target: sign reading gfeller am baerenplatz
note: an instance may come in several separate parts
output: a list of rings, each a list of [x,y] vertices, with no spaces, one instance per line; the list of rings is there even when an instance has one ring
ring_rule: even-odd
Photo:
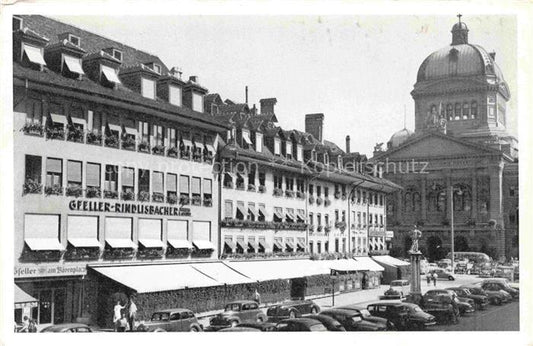
[[[31,264],[23,265],[15,266],[14,271],[14,278],[17,279],[24,278],[41,277],[64,276],[81,276],[87,274],[87,266],[80,264],[37,264],[39,265]]]
[[[106,202],[77,199],[69,201],[69,209],[75,211],[101,212],[105,212],[125,214],[139,214],[154,215],[177,216],[191,216],[190,208],[185,208],[169,206],[164,206],[134,203],[114,202],[116,203]]]

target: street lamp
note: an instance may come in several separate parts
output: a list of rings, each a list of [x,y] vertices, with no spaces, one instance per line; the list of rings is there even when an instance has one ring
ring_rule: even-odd
[[[450,185],[451,207],[450,215],[451,217],[450,223],[451,227],[451,270],[453,275],[455,272],[454,247],[454,197],[454,193],[457,193],[460,197],[463,193],[462,189],[458,188],[454,188],[453,185]]]

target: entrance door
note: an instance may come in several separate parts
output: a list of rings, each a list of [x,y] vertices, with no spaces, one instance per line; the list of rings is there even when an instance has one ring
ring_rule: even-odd
[[[52,289],[46,289],[41,291],[40,291],[38,296],[39,300],[39,310],[38,314],[39,318],[39,324],[47,324],[52,323]]]
[[[65,310],[66,294],[66,290],[64,289],[55,289],[54,291],[53,302],[53,308],[54,306],[53,313],[53,323],[55,324],[59,324],[64,322]]]
[[[39,302],[38,308],[32,315],[38,322],[38,324],[51,324],[49,323],[58,324],[64,322],[66,295],[66,288],[54,288],[52,289],[44,289],[37,291],[36,297],[38,298]]]

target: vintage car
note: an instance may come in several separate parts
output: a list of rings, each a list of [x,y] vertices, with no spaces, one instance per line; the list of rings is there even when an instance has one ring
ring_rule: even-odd
[[[93,327],[80,323],[64,323],[62,324],[58,324],[49,326],[45,328],[40,331],[42,333],[78,333],[95,332],[98,330]]]
[[[365,308],[367,307],[362,307],[355,304],[349,304],[351,305],[346,305],[340,306],[337,308],[348,310],[352,310],[357,312],[361,314],[363,320],[371,322],[376,323],[382,326],[387,330],[394,330],[396,329],[393,323],[385,318],[374,316]]]
[[[447,324],[452,323],[457,324],[460,313],[458,306],[453,299],[451,295],[446,291],[442,294],[425,294],[422,298],[420,302],[420,306],[424,311],[429,313],[434,316],[439,323],[445,323]]]
[[[327,328],[319,321],[314,319],[304,318],[295,318],[293,319],[288,319],[280,321],[276,326],[276,331],[304,332],[327,331]]]
[[[300,317],[305,314],[317,314],[320,310],[319,306],[310,300],[289,300],[273,306],[268,308],[266,313],[268,320],[273,322],[277,322],[284,319]]]
[[[515,287],[511,287],[511,286],[507,280],[502,278],[494,278],[488,279],[483,280],[480,287],[486,291],[497,291],[502,290],[510,294],[513,299],[519,299],[519,289]]]
[[[153,313],[150,321],[141,321],[135,331],[142,332],[199,332],[203,330],[196,317],[192,311],[185,309],[177,309],[171,309],[161,310]]]
[[[438,289],[434,289],[426,292],[425,297],[435,296],[442,295],[449,295],[454,302],[457,306],[461,315],[463,315],[467,313],[471,313],[475,311],[474,302],[472,299],[466,298],[459,298],[455,292],[450,290]]]
[[[322,315],[319,314],[315,315],[306,315],[303,317],[316,320],[320,322],[326,327],[328,331],[346,331],[346,330],[342,324],[338,321],[332,317],[326,315]]]
[[[435,268],[430,271],[431,274],[436,273],[437,275],[437,279],[444,279],[452,281],[455,280],[455,275],[449,271],[446,270],[441,268]]]
[[[360,313],[353,310],[348,310],[337,308],[331,308],[333,309],[328,309],[321,312],[320,315],[328,316],[333,318],[340,322],[347,331],[384,331],[387,329],[380,324],[364,320]]]
[[[493,305],[501,305],[502,303],[506,303],[512,300],[512,297],[506,292],[502,290],[498,291],[487,291],[483,290],[480,286],[472,285],[465,285],[461,288],[466,288],[472,293],[480,296],[485,295],[488,299],[489,303]]]
[[[374,303],[367,306],[368,311],[374,316],[381,317],[391,321],[397,329],[402,330],[414,329],[415,330],[422,330],[437,323],[434,316],[425,312],[417,305],[412,303],[398,302],[391,302],[384,302]]]
[[[239,323],[254,322],[265,322],[267,319],[266,315],[260,310],[257,302],[245,300],[235,301],[226,304],[224,312],[218,314],[210,320],[210,325],[207,329],[216,331],[230,326],[235,328]]]
[[[487,296],[485,295],[479,295],[472,293],[469,289],[462,287],[449,287],[451,288],[446,288],[446,290],[450,290],[455,292],[459,298],[459,299],[463,298],[467,298],[473,300],[475,307],[476,310],[485,310],[489,302]]]

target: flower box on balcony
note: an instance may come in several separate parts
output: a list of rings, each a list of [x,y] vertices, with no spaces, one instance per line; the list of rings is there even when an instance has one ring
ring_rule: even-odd
[[[317,232],[321,232],[323,228],[323,226],[321,225],[317,225],[316,228]]]
[[[162,257],[164,253],[164,249],[162,248],[147,248],[141,247],[137,252],[137,258],[142,259],[153,259],[160,258]]]
[[[117,137],[115,136],[106,136],[104,140],[104,143],[106,147],[117,148],[119,147],[119,142]]]
[[[324,200],[320,197],[318,197],[316,201],[316,203],[318,206],[322,205],[323,201]]]
[[[180,150],[180,158],[186,160],[190,160],[191,155],[189,150],[188,150],[182,149],[184,150]]]
[[[132,248],[113,248],[106,246],[103,257],[107,260],[114,259],[129,259],[133,257],[135,252],[136,251]]]
[[[248,184],[248,186],[247,190],[251,192],[255,192],[256,190],[256,188],[254,184]]]
[[[291,198],[293,198],[295,196],[295,192],[291,190],[286,190],[285,192],[285,196]]]
[[[82,186],[80,185],[70,185],[66,187],[66,196],[78,197],[82,196],[83,192]]]
[[[210,152],[203,154],[203,158],[204,162],[209,163],[213,163],[213,154]]]
[[[152,201],[154,202],[163,203],[164,201],[164,194],[159,192],[154,192],[152,195]]]
[[[324,231],[326,232],[330,232],[332,228],[331,225],[328,225],[324,227]]]
[[[278,188],[275,188],[273,191],[273,195],[278,197],[283,196],[283,190]]]
[[[181,196],[180,197],[180,204],[183,205],[189,205],[190,203],[190,197],[188,196],[183,195]]]
[[[51,186],[46,186],[45,189],[45,195],[62,195],[63,193],[63,188],[59,185],[55,185]]]
[[[202,201],[201,196],[199,195],[193,195],[192,198],[192,205],[196,206],[200,206]]]
[[[135,195],[133,191],[126,191],[121,193],[121,199],[126,201],[130,201],[135,199]]]
[[[99,258],[101,250],[99,247],[83,247],[79,248],[75,247],[69,245],[64,255],[64,259],[67,261],[79,261],[96,260]]]
[[[266,191],[266,186],[262,185],[259,185],[258,190],[258,192],[263,193],[267,192]]]
[[[88,144],[101,145],[102,143],[102,136],[100,133],[96,132],[90,132],[88,133],[87,134],[87,142]]]
[[[176,194],[169,194],[167,197],[167,203],[172,204],[176,204],[178,200],[178,198]]]
[[[165,151],[165,146],[161,145],[157,145],[152,148],[152,153],[155,155],[164,155]]]
[[[38,194],[42,193],[42,184],[34,181],[31,179],[27,179],[24,184],[23,187],[23,194]]]
[[[47,139],[53,139],[64,140],[65,138],[65,132],[64,128],[57,128],[49,127],[45,129]]]
[[[301,191],[297,191],[296,193],[296,197],[299,199],[305,199],[305,193]]]
[[[87,187],[86,192],[86,198],[100,198],[101,196],[101,189],[96,187]]]
[[[141,141],[138,145],[138,151],[141,152],[146,153],[150,153],[150,144],[146,141]]]
[[[168,247],[167,248],[166,257],[169,258],[185,258],[189,257],[192,251],[192,249],[186,248],[174,248],[170,246]]]
[[[341,230],[342,231],[344,231],[346,228],[346,222],[342,221],[338,222],[335,223],[335,228],[337,228]]]
[[[122,149],[127,150],[135,151],[136,142],[135,139],[129,136],[125,136],[122,140]]]
[[[244,182],[237,182],[236,187],[237,190],[244,190],[245,188]]]
[[[138,194],[138,201],[142,202],[146,202],[150,201],[150,193],[147,191],[140,191]]]
[[[117,199],[118,197],[118,192],[116,191],[108,190],[104,190],[104,198],[113,199]]]
[[[334,197],[336,199],[340,199],[341,197],[341,193],[339,192],[335,192]]]
[[[203,201],[203,205],[206,207],[212,207],[212,198],[210,197],[204,197]]]
[[[231,181],[228,181],[224,182],[224,187],[226,188],[233,189],[234,187],[233,182]]]
[[[23,126],[22,131],[26,134],[28,135],[41,136],[42,138],[43,134],[43,130],[44,132],[43,126],[39,123],[27,123]]]
[[[178,149],[175,147],[170,147],[167,152],[167,156],[170,157],[177,158],[178,156]]]
[[[70,141],[79,143],[83,143],[84,139],[84,133],[81,131],[77,129],[70,129],[67,134],[67,140]]]
[[[325,207],[327,207],[331,205],[331,200],[327,199],[325,199],[324,202]]]
[[[309,204],[314,204],[315,202],[315,197],[313,196],[309,196],[309,197],[308,201],[309,199]]]

